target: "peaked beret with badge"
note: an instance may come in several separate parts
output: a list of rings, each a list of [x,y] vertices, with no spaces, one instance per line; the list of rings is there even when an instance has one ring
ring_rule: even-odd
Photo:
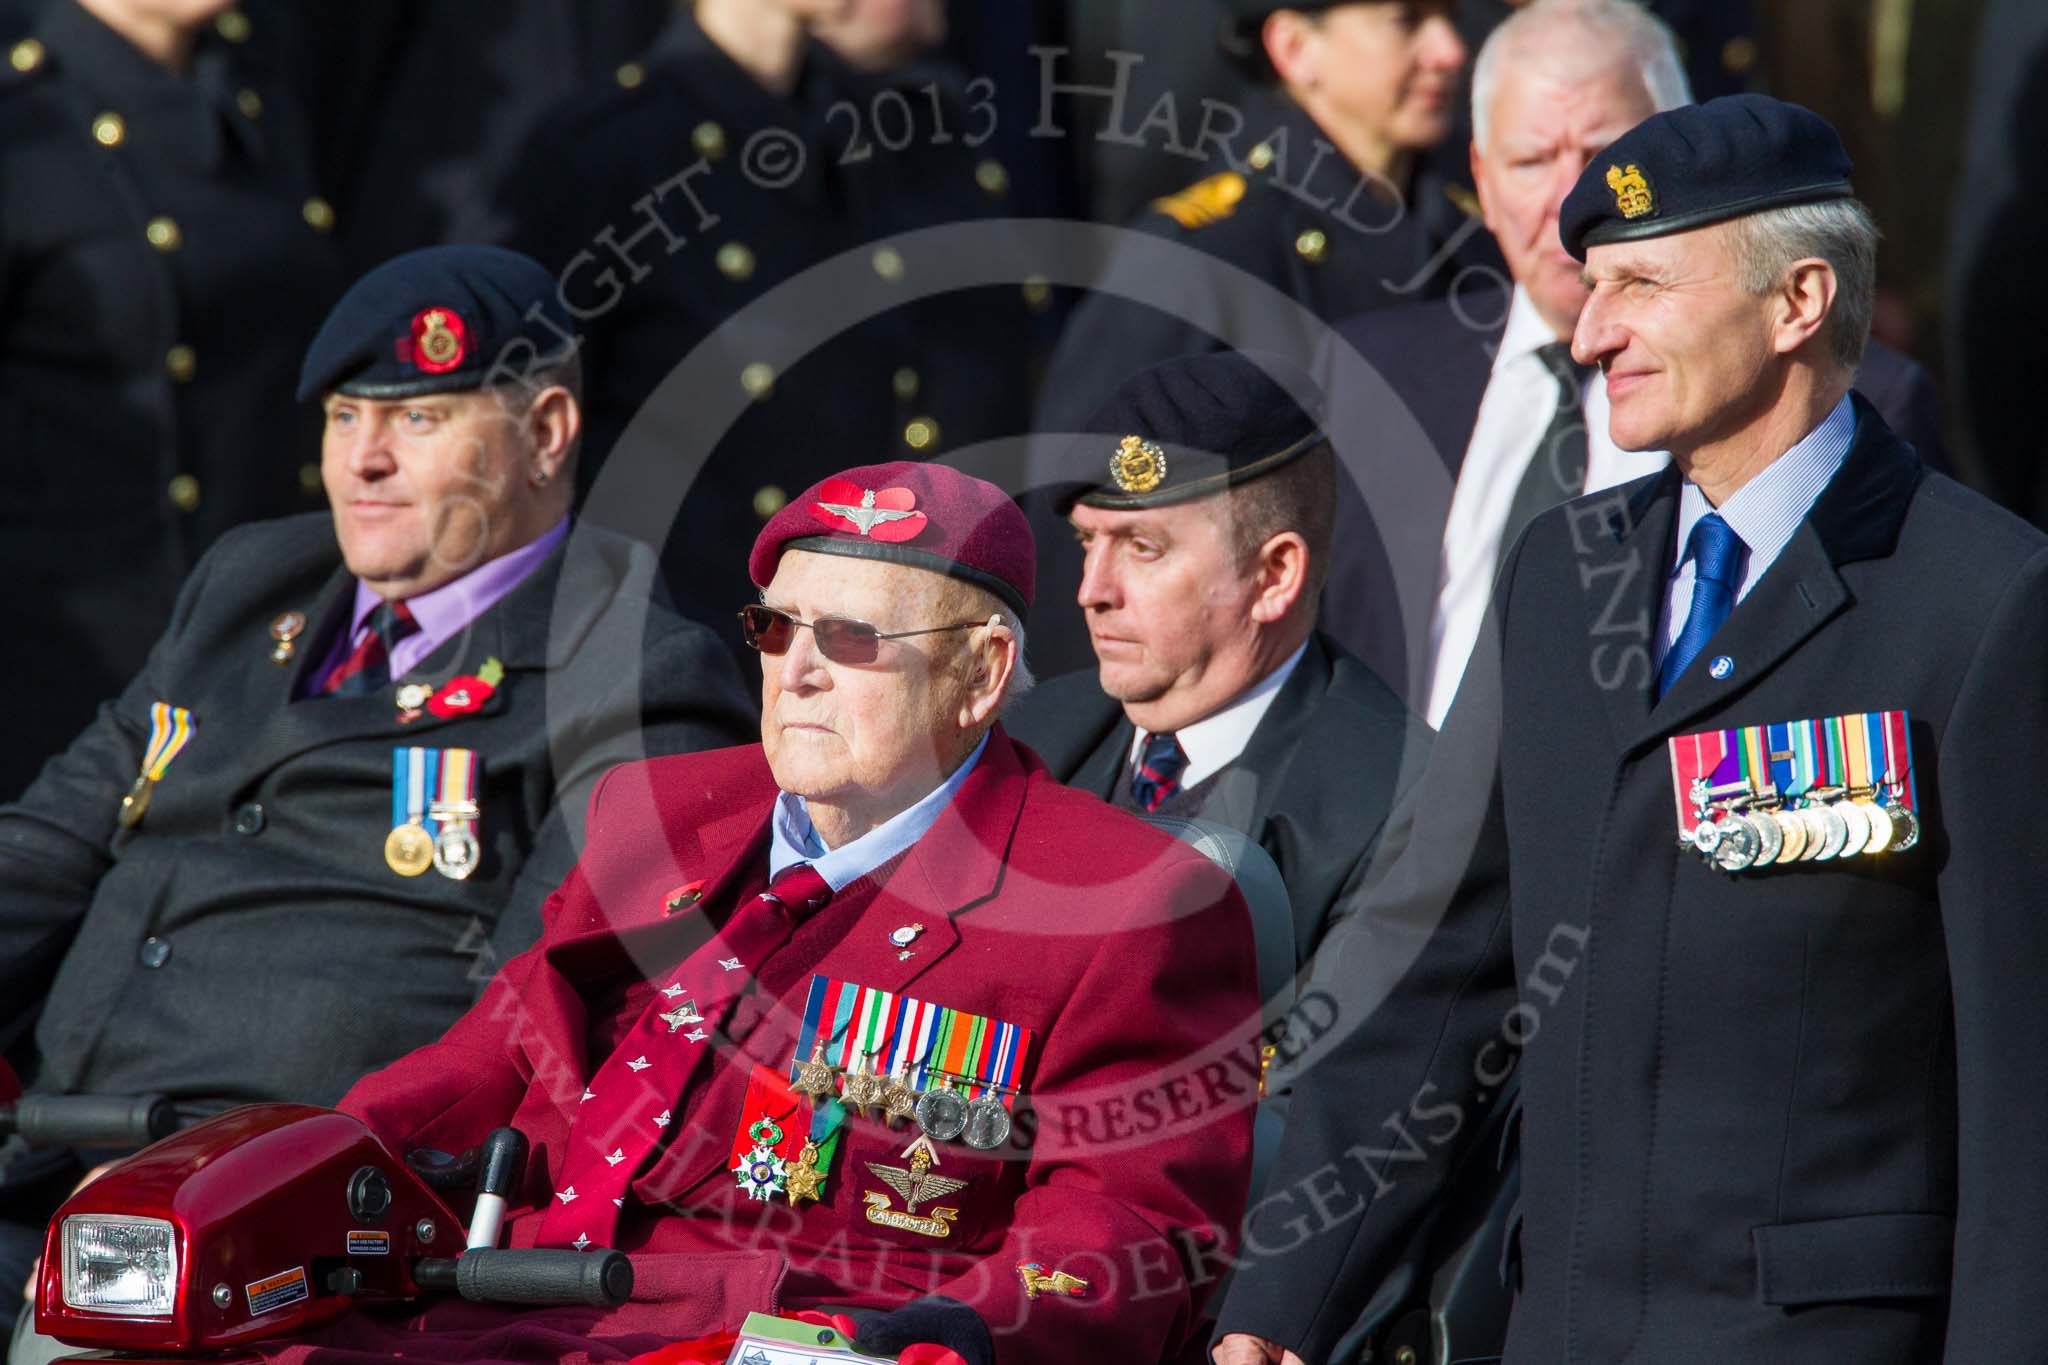
[[[1035,576],[1035,544],[1027,519],[1010,496],[991,483],[940,464],[900,461],[852,468],[817,483],[778,512],[759,533],[749,558],[749,573],[756,586],[765,587],[772,578],[785,548],[874,559],[920,568],[972,583],[993,593],[1023,619],[1031,605]]]
[[[1588,247],[1671,235],[1781,207],[1854,198],[1850,160],[1833,126],[1808,109],[1762,95],[1742,94],[1658,113],[1629,131],[1589,164],[1561,207],[1560,228],[1563,246],[1575,259],[1585,261]]]
[[[1279,470],[1328,441],[1321,423],[1322,394],[1309,376],[1284,358],[1269,353],[1230,351],[1182,357],[1152,367],[1130,378],[1086,424],[1087,433],[1069,452],[1060,503],[1066,508],[1078,504],[1109,510],[1137,510],[1210,496]]]
[[[337,303],[307,351],[296,396],[305,402],[332,390],[373,400],[472,390],[484,386],[500,363],[511,375],[523,374],[533,362],[559,359],[574,346],[574,327],[550,273],[530,257],[499,247],[464,244],[425,248],[396,257],[366,274]]]

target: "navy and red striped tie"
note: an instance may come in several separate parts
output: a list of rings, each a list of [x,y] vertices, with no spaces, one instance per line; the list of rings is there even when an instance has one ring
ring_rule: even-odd
[[[366,696],[391,682],[390,659],[397,642],[419,631],[419,625],[403,602],[383,602],[367,616],[365,633],[351,653],[338,664],[318,689],[320,695],[348,697]]]
[[[1180,778],[1189,760],[1172,733],[1155,733],[1147,736],[1131,786],[1132,797],[1142,810],[1154,813],[1180,790]]]

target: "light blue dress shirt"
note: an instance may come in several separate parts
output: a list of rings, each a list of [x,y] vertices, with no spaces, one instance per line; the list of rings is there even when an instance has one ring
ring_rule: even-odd
[[[1701,490],[1689,480],[1683,485],[1675,542],[1675,558],[1666,587],[1658,663],[1678,638],[1691,607],[1696,566],[1688,553],[1693,526],[1708,513],[1717,511],[1745,546],[1736,600],[1739,605],[1782,552],[1844,460],[1856,433],[1856,418],[1852,402],[1846,395],[1815,429],[1729,497],[1719,509],[1710,506]]]
[[[797,863],[809,862],[835,893],[905,851],[923,837],[977,765],[989,741],[986,733],[971,753],[947,780],[918,802],[858,838],[838,848],[828,850],[814,827],[804,797],[786,792],[779,794],[771,821],[770,880]]]

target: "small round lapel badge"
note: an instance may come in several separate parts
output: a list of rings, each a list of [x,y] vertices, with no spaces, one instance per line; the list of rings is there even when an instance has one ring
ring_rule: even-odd
[[[1725,680],[1734,672],[1734,662],[1731,656],[1723,655],[1714,658],[1711,662],[1709,668],[1710,676],[1716,680]]]

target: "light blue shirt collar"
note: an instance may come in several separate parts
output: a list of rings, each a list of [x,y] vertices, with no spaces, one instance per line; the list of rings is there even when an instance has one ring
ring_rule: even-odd
[[[1817,427],[1728,498],[1719,509],[1710,506],[1701,490],[1688,479],[1682,489],[1672,564],[1665,599],[1664,644],[1667,649],[1682,628],[1690,607],[1694,569],[1688,553],[1692,527],[1709,512],[1717,511],[1746,547],[1736,600],[1741,601],[1785,548],[1845,459],[1857,430],[1853,401],[1846,395]]]
[[[928,831],[976,766],[989,741],[986,733],[964,762],[937,788],[913,805],[858,838],[838,848],[828,850],[814,827],[803,797],[786,792],[779,794],[771,821],[770,880],[797,863],[809,862],[835,893],[909,849]]]

